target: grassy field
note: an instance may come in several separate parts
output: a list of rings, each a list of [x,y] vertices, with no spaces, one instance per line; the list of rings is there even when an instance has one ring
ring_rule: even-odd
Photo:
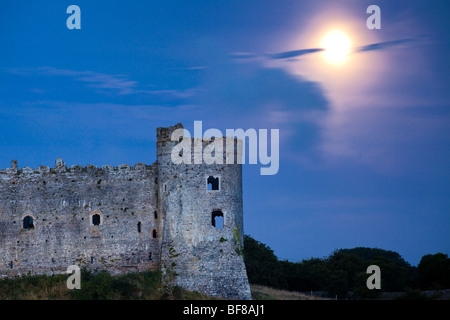
[[[322,300],[325,298],[321,298],[307,295],[301,293],[282,290],[280,290],[264,286],[258,285],[251,285],[252,298],[255,300]]]

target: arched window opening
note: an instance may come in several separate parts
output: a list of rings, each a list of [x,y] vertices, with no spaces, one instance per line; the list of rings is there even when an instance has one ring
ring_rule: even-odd
[[[223,229],[224,225],[224,216],[221,210],[214,210],[212,214],[212,218],[211,222],[212,226],[216,228],[217,229]]]
[[[158,215],[157,211],[154,211],[154,219],[158,219]]]
[[[152,236],[155,240],[157,237],[157,231],[158,230],[154,229],[152,231]]]
[[[138,231],[138,233],[141,233],[141,222],[139,221],[137,225]]]
[[[26,216],[23,220],[23,229],[32,229],[34,228],[34,224],[33,217],[29,216]]]
[[[92,223],[95,227],[96,226],[100,225],[101,221],[101,216],[99,214],[95,214],[93,215],[92,216]]]

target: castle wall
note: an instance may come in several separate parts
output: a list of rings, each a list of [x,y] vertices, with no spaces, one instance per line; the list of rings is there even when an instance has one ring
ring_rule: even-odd
[[[188,289],[215,296],[234,299],[252,299],[243,257],[243,233],[242,166],[238,164],[174,164],[171,158],[172,149],[178,142],[171,142],[171,133],[182,125],[157,129],[157,162],[150,166],[138,164],[133,167],[126,165],[115,167],[74,166],[67,168],[60,158],[53,168],[43,167],[18,169],[17,161],[12,162],[11,168],[0,171],[0,276],[65,273],[69,265],[76,265],[93,270],[106,270],[114,274],[156,269],[162,269],[167,276],[175,275],[174,283]],[[209,191],[207,183],[212,181],[214,185]],[[199,141],[205,147],[208,142]],[[230,151],[236,155],[236,149]]]
[[[156,220],[153,212],[157,210],[157,192],[155,181],[157,174],[156,165],[150,166],[139,164],[134,167],[125,165],[115,168],[107,166],[102,168],[74,166],[67,168],[60,163],[53,169],[42,167],[36,170],[26,168],[17,171],[13,162],[12,168],[0,172],[0,250],[1,254],[0,275],[64,273],[69,265],[85,266],[89,269],[108,269],[112,274],[158,268],[160,257],[160,216]],[[28,215],[33,217],[33,228],[24,230],[23,219]],[[100,215],[100,225],[93,225],[92,217],[95,213]],[[153,238],[153,230],[156,230],[157,239]]]

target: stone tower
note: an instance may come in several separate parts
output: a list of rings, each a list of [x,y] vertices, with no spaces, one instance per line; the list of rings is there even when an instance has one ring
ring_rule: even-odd
[[[243,258],[243,213],[242,190],[242,166],[238,164],[181,164],[174,164],[171,159],[172,148],[180,141],[171,141],[171,135],[174,130],[184,128],[179,124],[173,127],[157,129],[158,196],[159,210],[164,218],[162,222],[163,234],[161,252],[161,264],[164,271],[175,273],[175,283],[185,288],[231,299],[252,299]],[[201,144],[205,147],[205,141],[196,141]],[[192,145],[196,142],[189,138]]]

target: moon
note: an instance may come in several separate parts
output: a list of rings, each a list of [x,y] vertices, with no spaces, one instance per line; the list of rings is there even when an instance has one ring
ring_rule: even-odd
[[[335,30],[326,34],[321,43],[322,48],[324,49],[323,53],[325,60],[331,64],[336,65],[340,65],[346,62],[351,51],[351,42],[349,37],[344,33],[340,31]]]

